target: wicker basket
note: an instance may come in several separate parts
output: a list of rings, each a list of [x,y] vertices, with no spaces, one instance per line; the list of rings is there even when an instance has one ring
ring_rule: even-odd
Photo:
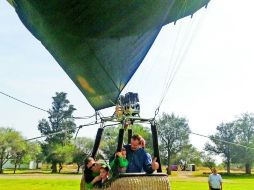
[[[110,187],[106,188],[99,188],[101,189],[93,188],[96,190],[102,190],[100,189],[109,190],[169,190],[169,185],[168,178],[166,174],[155,174],[151,175],[141,174],[123,174],[125,175],[121,175],[120,178],[119,178],[112,182]]]

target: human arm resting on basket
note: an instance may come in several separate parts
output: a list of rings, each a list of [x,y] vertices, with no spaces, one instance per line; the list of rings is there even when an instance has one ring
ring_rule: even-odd
[[[144,158],[145,160],[145,165],[144,169],[146,173],[150,174],[152,173],[159,168],[159,165],[157,161],[156,163],[157,158],[155,157],[152,159],[150,154],[146,153]]]

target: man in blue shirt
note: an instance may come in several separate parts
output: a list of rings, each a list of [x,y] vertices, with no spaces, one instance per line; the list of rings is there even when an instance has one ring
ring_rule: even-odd
[[[131,139],[131,144],[123,146],[126,150],[126,158],[128,161],[128,166],[126,172],[129,173],[139,173],[141,172],[152,173],[159,168],[159,164],[156,162],[156,158],[155,158],[152,160],[150,155],[140,146],[142,137],[139,135],[133,135]]]

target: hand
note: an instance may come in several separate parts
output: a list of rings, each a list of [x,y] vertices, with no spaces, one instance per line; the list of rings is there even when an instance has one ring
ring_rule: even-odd
[[[116,152],[115,155],[115,157],[120,156],[118,157],[122,157],[122,153],[120,152]]]
[[[116,155],[117,156],[122,157],[122,153],[121,152],[117,152]]]
[[[145,148],[145,140],[142,138],[140,141],[140,146],[143,148]]]
[[[94,184],[102,179],[100,176],[96,176],[92,181],[91,183],[94,185]]]
[[[159,168],[159,164],[157,161],[156,163],[157,157],[154,157],[151,164],[152,165],[152,169],[155,170],[157,170]]]

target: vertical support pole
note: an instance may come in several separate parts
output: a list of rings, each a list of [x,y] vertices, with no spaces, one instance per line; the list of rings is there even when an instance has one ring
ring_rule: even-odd
[[[131,142],[132,133],[132,129],[128,129],[128,144],[132,143]]]
[[[104,128],[99,128],[97,132],[97,133],[93,149],[91,157],[95,158],[97,152],[99,147],[100,143]]]
[[[118,142],[117,148],[116,152],[120,152],[122,148],[123,144],[124,133],[124,129],[122,127],[120,130],[119,128]]]
[[[160,158],[159,151],[158,140],[157,129],[155,121],[152,121],[151,124],[152,137],[153,141],[154,157],[158,158],[157,159],[158,164],[159,162],[159,167],[157,171],[159,173],[161,173],[162,172]]]
[[[122,127],[120,130],[119,128],[118,142],[116,152],[120,152],[122,148],[123,144],[124,130]],[[118,157],[117,155],[116,158],[114,160],[114,164],[112,168],[111,167],[112,171],[112,175],[113,177],[117,177],[119,174],[119,165],[120,167],[119,159],[117,159]]]
[[[97,119],[98,113],[96,110],[95,112],[96,124],[98,120],[97,121],[98,117]]]

